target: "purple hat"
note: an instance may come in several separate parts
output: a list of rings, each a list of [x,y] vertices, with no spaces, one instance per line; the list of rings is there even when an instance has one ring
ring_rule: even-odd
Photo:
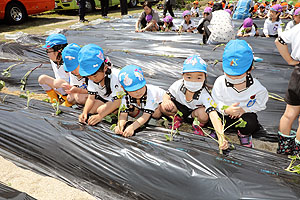
[[[167,23],[174,21],[173,20],[172,16],[165,16],[167,17],[163,18],[163,21]]]
[[[225,9],[225,11],[229,13],[231,16],[232,12],[230,9],[229,9]]]
[[[212,8],[211,7],[207,7],[204,9],[204,13],[211,13],[212,12]]]
[[[246,28],[252,27],[253,23],[253,20],[250,18],[246,18],[243,23],[243,27]]]
[[[187,10],[183,12],[182,16],[184,17],[188,15],[192,15],[191,14],[189,10]]]
[[[281,12],[282,10],[282,6],[279,4],[277,4],[273,6],[269,9],[272,11]]]
[[[150,22],[152,19],[152,15],[146,15],[146,17],[145,18],[147,22]]]
[[[295,10],[294,14],[295,16],[300,15],[300,8],[299,8]]]

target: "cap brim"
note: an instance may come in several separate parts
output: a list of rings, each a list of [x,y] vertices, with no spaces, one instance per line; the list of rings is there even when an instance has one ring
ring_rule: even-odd
[[[146,81],[144,78],[144,81],[139,84],[131,86],[128,87],[128,86],[125,87],[123,86],[126,91],[131,92],[138,90],[142,88],[146,85]]]
[[[79,68],[79,72],[80,76],[87,77],[85,76],[89,76],[93,74],[98,71],[100,67],[96,68],[93,69],[88,71],[82,70],[82,68]]]
[[[201,70],[185,70],[180,73],[188,73],[191,72],[189,73],[196,72],[200,72],[207,73],[207,71]]]

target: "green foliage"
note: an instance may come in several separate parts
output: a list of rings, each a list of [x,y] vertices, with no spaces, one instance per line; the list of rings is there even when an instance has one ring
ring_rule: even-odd
[[[40,65],[26,72],[25,74],[20,81],[21,85],[20,88],[23,92],[25,89],[28,78],[33,71],[42,66],[42,64],[40,64]]]
[[[292,159],[290,164],[287,169],[284,170],[294,173],[300,174],[300,164],[296,165],[293,164],[298,160],[300,160],[300,156],[298,155],[294,155],[296,156],[290,156],[288,157]]]
[[[0,80],[0,92],[5,86],[5,82],[2,80]]]
[[[46,98],[41,101],[43,101],[49,103],[50,103],[50,99],[48,98]]]
[[[119,107],[118,112],[118,121],[120,117],[120,114],[121,112],[126,110],[126,106],[123,104],[122,103]],[[118,125],[116,124],[111,124],[113,125],[109,128],[113,131],[114,131],[116,126]],[[119,123],[118,124],[119,126]]]
[[[240,122],[240,123],[234,126],[237,128],[239,127],[242,128],[246,127],[247,123],[246,121],[245,121],[241,118],[240,117],[238,121]]]
[[[220,109],[224,111],[225,110],[230,107],[226,105],[225,105]]]
[[[171,128],[172,126],[171,130],[168,131],[168,134],[165,135],[166,140],[168,141],[172,141],[175,135],[179,135],[179,133],[178,129],[174,129],[175,119],[176,116],[178,116],[182,117],[183,115],[183,113],[178,110],[176,114],[174,116],[170,116],[170,117],[172,120],[172,124]],[[169,121],[164,117],[162,117],[164,121],[164,125],[168,130],[169,126],[168,128],[169,124]]]
[[[24,63],[24,60],[23,62],[17,63],[9,66],[7,69],[3,70],[3,72],[1,74],[5,77],[11,77],[11,69],[16,66]]]
[[[107,121],[108,123],[112,123],[113,119],[116,119],[117,117],[117,115],[113,113],[109,115],[108,115],[103,118],[103,120]]]
[[[54,103],[51,104],[55,111],[55,115],[57,116],[63,112],[59,109],[59,101],[56,101],[56,99],[54,99]]]
[[[21,98],[27,99],[27,107],[26,107],[28,110],[30,101],[32,98],[32,96],[36,93],[31,92],[28,90],[24,93],[22,93],[18,96]]]

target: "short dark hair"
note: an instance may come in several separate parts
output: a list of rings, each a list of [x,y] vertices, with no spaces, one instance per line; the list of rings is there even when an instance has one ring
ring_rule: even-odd
[[[143,8],[146,6],[150,8],[151,9],[152,9],[152,5],[151,2],[147,1],[145,1],[143,5]]]

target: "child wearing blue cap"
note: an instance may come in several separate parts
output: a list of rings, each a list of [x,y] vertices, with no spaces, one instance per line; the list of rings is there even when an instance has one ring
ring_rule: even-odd
[[[58,102],[59,100],[58,95],[59,95],[66,101],[61,105],[69,106],[73,106],[67,100],[67,94],[63,88],[62,85],[64,83],[68,83],[69,81],[69,75],[64,69],[62,66],[63,63],[62,54],[63,49],[68,45],[67,40],[65,36],[61,34],[53,34],[49,36],[48,36],[44,45],[43,48],[45,48],[48,56],[50,58],[50,62],[55,76],[55,78],[53,78],[47,75],[42,74],[44,75],[39,76],[38,81],[40,85],[44,90],[50,98],[51,103],[52,102]]]
[[[173,83],[170,87],[167,93],[164,97],[163,102],[161,105],[161,109],[163,114],[170,117],[175,115],[179,109],[183,114],[183,119],[176,115],[174,119],[174,129],[178,129],[184,119],[188,119],[191,115],[192,118],[197,118],[200,123],[200,126],[204,126],[208,121],[210,119],[215,129],[219,136],[219,140],[224,141],[220,145],[221,149],[227,149],[227,142],[224,137],[224,133],[222,129],[222,123],[219,119],[218,113],[216,111],[216,105],[214,101],[209,93],[205,83],[206,83],[207,65],[205,61],[199,56],[194,55],[187,58],[184,63],[182,72],[183,78]],[[194,133],[200,135],[204,135],[201,129],[198,125],[193,125]]]
[[[74,43],[67,45],[62,52],[63,66],[65,71],[69,73],[70,79],[70,83],[63,83],[62,86],[68,95],[67,98],[68,102],[72,104],[77,104],[84,105],[88,96],[87,87],[88,79],[86,78],[81,77],[79,73],[79,66],[78,55],[81,48],[80,46]]]
[[[223,67],[224,75],[218,77],[214,84],[212,92],[212,96],[218,106],[217,107],[219,112],[225,115],[226,127],[236,122],[240,118],[247,122],[246,126],[242,128],[241,127],[235,128],[237,130],[241,145],[252,148],[252,134],[256,133],[259,129],[259,124],[256,113],[266,108],[266,104],[268,100],[268,93],[265,87],[263,87],[259,81],[251,76],[251,71],[253,68],[253,63],[254,59],[252,49],[245,40],[231,40],[226,46],[223,55]]]
[[[300,153],[300,129],[299,124],[296,134],[295,131],[291,131],[294,122],[298,117],[298,121],[300,121],[299,115],[300,113],[300,42],[299,38],[300,30],[300,26],[299,24],[287,31],[284,31],[281,36],[275,42],[276,45],[281,55],[290,66],[294,66],[294,69],[291,75],[286,93],[285,102],[287,103],[285,111],[283,115],[280,120],[278,136],[278,140],[279,142],[277,152],[279,154],[293,154],[295,155]],[[290,54],[287,44],[291,44],[292,51]]]
[[[165,91],[157,86],[147,84],[145,79],[141,68],[137,66],[133,65],[128,65],[121,69],[119,76],[119,80],[122,86],[126,93],[123,97],[121,106],[126,108],[122,110],[119,119],[118,124],[115,129],[115,134],[121,134],[125,137],[132,136],[136,130],[147,122],[151,117],[156,118],[161,118],[160,103],[162,102]],[[128,114],[133,117],[137,119],[131,124],[126,128],[125,127],[127,122]]]
[[[82,113],[79,117],[79,121],[82,123],[86,123],[86,122],[90,125],[94,125],[101,121],[106,115],[110,114],[116,110],[119,106],[121,101],[118,97],[123,91],[120,84],[118,80],[118,76],[119,70],[112,68],[112,65],[108,59],[104,55],[102,48],[97,45],[93,44],[88,44],[83,47],[79,52],[78,59],[80,67],[79,72],[80,76],[89,78],[88,83],[87,89],[89,94],[87,99]],[[88,114],[96,114],[89,117],[88,119]]]

